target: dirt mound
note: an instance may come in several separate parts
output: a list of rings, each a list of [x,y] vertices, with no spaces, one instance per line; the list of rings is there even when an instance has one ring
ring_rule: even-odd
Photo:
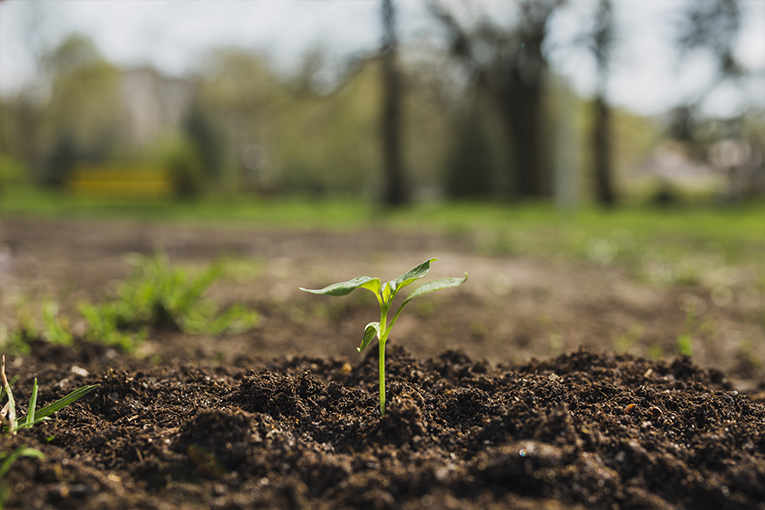
[[[399,345],[388,345],[388,412],[380,418],[377,399],[377,354],[373,349],[354,367],[344,358],[289,357],[241,368],[225,365],[206,367],[172,361],[156,366],[80,341],[73,348],[39,349],[9,366],[19,376],[17,399],[23,402],[36,375],[41,381],[40,404],[57,398],[77,385],[99,383],[99,390],[34,429],[0,439],[3,452],[22,444],[43,450],[46,459],[19,459],[7,476],[8,508],[299,508],[332,509],[371,508],[630,508],[765,509],[765,407],[732,390],[722,373],[698,368],[687,357],[668,362],[599,354],[585,350],[520,365],[492,366],[456,350],[420,360]]]

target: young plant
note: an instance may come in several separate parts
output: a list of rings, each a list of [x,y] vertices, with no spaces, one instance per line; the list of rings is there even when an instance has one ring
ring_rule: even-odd
[[[18,429],[27,429],[49,418],[49,416],[83,397],[98,387],[98,384],[81,387],[62,398],[38,410],[36,409],[38,392],[37,379],[35,378],[28,408],[27,414],[22,420],[18,420],[16,414],[16,403],[11,388],[13,381],[8,382],[5,371],[5,356],[3,355],[0,364],[0,377],[2,381],[2,387],[0,391],[0,401],[7,396],[7,402],[0,412],[0,418],[7,420],[7,434],[15,434]]]
[[[320,289],[311,289],[299,288],[304,291],[316,294],[332,296],[344,296],[359,288],[367,289],[375,294],[380,307],[380,321],[367,324],[358,352],[362,351],[377,337],[379,345],[379,385],[380,413],[384,416],[386,403],[385,388],[385,346],[392,328],[406,305],[414,298],[433,291],[459,286],[467,280],[468,274],[461,278],[445,278],[432,281],[414,290],[401,304],[389,323],[389,313],[396,295],[400,290],[426,275],[432,264],[438,258],[431,258],[395,279],[382,284],[380,279],[367,276],[360,276],[344,282],[336,283]]]

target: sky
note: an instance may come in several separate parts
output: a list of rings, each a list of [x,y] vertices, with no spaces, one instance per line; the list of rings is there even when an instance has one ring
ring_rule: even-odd
[[[276,68],[287,73],[296,70],[307,50],[318,45],[339,61],[374,51],[381,37],[379,1],[364,0],[7,0],[0,2],[0,94],[12,94],[31,84],[35,75],[35,57],[60,42],[65,36],[77,31],[91,38],[108,60],[123,67],[151,65],[172,76],[182,76],[195,70],[212,47],[227,46],[246,48],[267,55]],[[671,43],[676,22],[685,4],[685,0],[614,0],[619,44],[614,56],[609,91],[612,104],[646,115],[659,115],[692,95],[711,77],[712,67],[709,59],[697,54],[682,61]],[[591,19],[596,0],[571,0],[552,21],[554,38],[549,43],[549,58],[556,71],[568,78],[581,94],[591,94],[594,87],[594,64],[589,54],[570,45]],[[738,43],[738,56],[748,67],[765,69],[765,0],[744,0],[745,17]],[[423,0],[401,0],[397,1],[400,37],[405,42],[417,41],[440,33]],[[466,20],[484,13],[501,23],[512,16],[512,4],[506,0],[445,0]],[[741,92],[721,90],[705,104],[709,114],[726,115],[743,107]],[[765,106],[765,74],[748,86],[747,95]]]

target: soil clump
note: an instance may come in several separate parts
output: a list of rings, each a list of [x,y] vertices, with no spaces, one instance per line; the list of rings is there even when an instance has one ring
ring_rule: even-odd
[[[173,359],[154,365],[101,345],[80,341],[68,348],[35,343],[32,354],[10,360],[7,370],[20,377],[16,387],[17,401],[24,402],[37,376],[41,406],[84,384],[101,384],[95,392],[33,429],[0,440],[4,452],[23,444],[45,451],[45,459],[20,458],[7,475],[8,508],[30,509],[173,508],[415,509],[424,508],[496,509],[523,508],[567,508],[765,509],[765,407],[734,390],[722,372],[699,368],[688,358],[654,361],[628,355],[607,355],[583,349],[541,361],[493,365],[452,349],[422,360],[393,341],[387,348],[389,410],[381,418],[377,398],[377,350],[351,361],[347,358],[295,356],[205,366]]]

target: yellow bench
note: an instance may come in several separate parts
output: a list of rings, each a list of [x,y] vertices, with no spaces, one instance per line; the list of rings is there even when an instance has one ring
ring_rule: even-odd
[[[167,171],[163,169],[139,167],[81,167],[75,169],[68,177],[65,182],[65,188],[76,195],[101,196],[124,196],[153,198],[168,196],[174,194],[174,186]]]

